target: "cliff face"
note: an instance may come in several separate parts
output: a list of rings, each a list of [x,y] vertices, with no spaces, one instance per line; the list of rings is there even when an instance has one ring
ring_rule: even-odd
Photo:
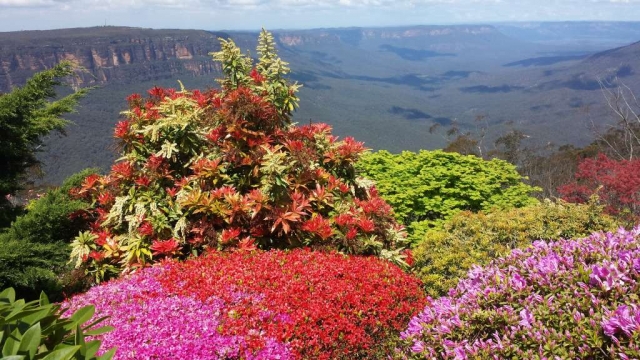
[[[177,75],[188,75],[197,76],[220,72],[219,66],[212,61],[208,53],[219,50],[218,37],[229,37],[226,34],[192,30],[154,30],[114,27],[103,27],[99,28],[0,33],[0,91],[7,91],[14,86],[22,84],[35,72],[50,68],[62,60],[67,60],[75,63],[86,69],[74,79],[75,85],[90,85],[117,82],[123,83],[173,77]]]

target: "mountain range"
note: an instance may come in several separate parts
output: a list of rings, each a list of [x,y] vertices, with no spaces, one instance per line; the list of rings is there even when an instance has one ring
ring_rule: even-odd
[[[640,42],[640,23],[582,23],[547,23],[294,30],[274,31],[281,57],[290,63],[292,79],[305,85],[300,92],[301,106],[293,118],[299,123],[328,122],[339,136],[354,136],[372,148],[396,151],[443,147],[446,142],[446,130],[454,125],[467,132],[486,125],[491,139],[513,126],[518,127],[538,143],[583,144],[591,140],[591,129],[614,121],[604,98],[601,86],[613,88],[621,82],[640,94]],[[42,181],[55,184],[72,173],[89,166],[108,167],[116,155],[111,135],[119,113],[126,106],[124,98],[132,92],[142,93],[155,85],[176,87],[180,79],[187,88],[214,87],[221,70],[208,54],[219,49],[218,38],[231,38],[241,47],[255,55],[257,32],[186,30],[162,30],[116,27],[88,28],[0,33],[0,93],[24,83],[29,76],[62,60],[74,61],[85,69],[71,80],[73,86],[97,86],[82,103],[78,112],[69,117],[76,124],[69,127],[65,137],[51,136],[41,157],[46,175]],[[434,132],[434,125],[443,129]]]

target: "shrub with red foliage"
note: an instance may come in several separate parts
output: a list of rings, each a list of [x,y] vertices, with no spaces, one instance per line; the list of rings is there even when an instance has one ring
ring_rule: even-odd
[[[246,354],[242,358],[271,358],[256,356],[275,344],[284,344],[293,359],[381,359],[393,354],[400,330],[407,326],[409,319],[420,311],[426,300],[417,279],[389,262],[372,257],[346,256],[341,254],[298,249],[293,251],[212,252],[185,262],[170,261],[154,267],[141,270],[136,274],[95,287],[87,293],[71,300],[72,308],[95,302],[98,316],[110,316],[107,322],[116,328],[104,340],[106,346],[116,346],[124,350],[116,355],[117,359],[136,358],[135,354],[155,354],[157,358],[177,358],[180,351],[193,354],[191,358],[200,359],[204,351]],[[189,333],[180,333],[181,342],[173,349],[169,345],[177,342],[172,328],[199,329],[199,324],[211,326],[212,321],[217,325],[202,335],[203,340]],[[179,314],[163,316],[151,305],[165,302],[174,303],[176,298],[191,305],[174,309]],[[199,308],[213,303],[218,304],[214,320]],[[215,343],[225,344],[229,349],[217,349]],[[188,324],[181,324],[179,318],[190,319]],[[152,324],[153,331],[143,328],[145,324]],[[243,339],[232,342],[220,339]],[[219,339],[210,343],[206,339]],[[148,308],[144,314],[137,312]],[[197,316],[199,312],[208,316]]]
[[[130,110],[125,113],[126,119],[117,125],[115,133],[123,149],[122,157],[106,176],[89,178],[77,192],[95,204],[93,234],[76,239],[74,252],[99,279],[110,274],[143,266],[164,257],[182,257],[208,249],[292,248],[306,246],[323,249],[335,249],[352,254],[378,255],[401,262],[404,232],[393,216],[391,207],[382,200],[370,183],[357,177],[354,165],[365,149],[362,143],[348,137],[341,141],[331,134],[331,128],[326,124],[292,125],[290,116],[297,100],[294,94],[298,86],[288,84],[283,76],[289,71],[271,51],[264,32],[261,36],[261,61],[254,67],[232,42],[223,42],[223,50],[214,57],[223,63],[226,78],[222,80],[222,89],[207,92],[152,88],[147,99],[137,95],[128,97]],[[100,252],[103,256],[83,256],[93,251]]]
[[[604,154],[600,154],[595,158],[587,158],[581,162],[575,175],[576,180],[572,183],[561,186],[558,190],[564,200],[577,203],[586,203],[590,197],[597,194],[600,200],[605,206],[605,211],[612,215],[618,215],[635,222],[640,216],[640,159],[626,160],[615,160],[608,157]]]

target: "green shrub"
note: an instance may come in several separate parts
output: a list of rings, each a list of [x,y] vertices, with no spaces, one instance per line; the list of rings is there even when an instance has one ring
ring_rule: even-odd
[[[80,360],[109,360],[114,356],[115,348],[97,357],[101,343],[99,340],[85,341],[85,337],[98,335],[111,331],[111,327],[94,328],[102,319],[89,323],[95,312],[95,308],[91,305],[83,307],[68,317],[61,317],[65,311],[57,304],[50,304],[46,295],[42,293],[39,299],[27,303],[22,299],[16,300],[16,294],[12,287],[0,292],[0,346],[2,359],[13,360],[67,360],[71,359]]]
[[[523,208],[497,211],[486,213],[461,212],[446,222],[441,229],[434,229],[427,231],[422,242],[415,247],[413,254],[415,262],[414,267],[422,280],[428,293],[434,296],[444,295],[448,289],[455,286],[459,278],[464,277],[472,265],[485,265],[494,259],[505,255],[514,248],[527,246],[536,240],[549,240],[563,238],[579,238],[600,230],[612,230],[619,226],[611,217],[604,214],[602,208],[594,204],[582,205],[545,200],[542,204]]]
[[[528,196],[537,189],[523,183],[514,165],[498,159],[487,161],[475,156],[439,151],[430,151],[422,150],[417,153],[406,151],[399,154],[393,154],[383,150],[378,152],[366,154],[357,165],[358,170],[366,177],[375,181],[377,188],[381,195],[394,209],[397,218],[410,228],[412,242],[419,241],[426,230],[439,224],[443,220],[449,218],[460,211],[466,210],[475,212],[495,208],[507,209],[535,204],[537,200]]]
[[[76,279],[70,276],[60,276],[72,270],[68,262],[70,251],[69,244],[76,235],[87,226],[82,216],[72,216],[88,208],[90,204],[70,197],[69,190],[80,185],[86,176],[96,171],[89,169],[68,178],[60,188],[50,190],[42,197],[29,203],[26,208],[26,213],[15,220],[5,233],[0,234],[0,288],[14,287],[21,298],[36,299],[41,291],[45,291],[55,300],[59,300],[67,287],[77,289]]]

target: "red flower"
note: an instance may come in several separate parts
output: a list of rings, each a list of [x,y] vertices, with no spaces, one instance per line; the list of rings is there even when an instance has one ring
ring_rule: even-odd
[[[348,240],[352,240],[355,239],[358,234],[357,228],[353,227],[349,229],[346,235],[346,237]]]
[[[130,129],[130,124],[128,120],[124,120],[117,123],[114,132],[114,136],[121,139],[125,138],[129,133]]]
[[[170,197],[174,198],[179,190],[179,189],[175,187],[171,188],[165,188],[165,190]]]
[[[155,87],[148,91],[148,93],[150,96],[155,98],[159,100],[163,99],[165,96],[165,90],[162,88],[155,86]]]
[[[158,240],[154,240],[150,248],[153,252],[153,256],[174,256],[180,251],[181,247],[179,243],[174,238],[170,238],[172,239],[162,241]]]
[[[107,239],[111,237],[111,235],[108,231],[104,231],[104,230],[97,233],[97,239],[95,240],[95,244],[99,246],[102,246],[106,244],[107,243]]]

